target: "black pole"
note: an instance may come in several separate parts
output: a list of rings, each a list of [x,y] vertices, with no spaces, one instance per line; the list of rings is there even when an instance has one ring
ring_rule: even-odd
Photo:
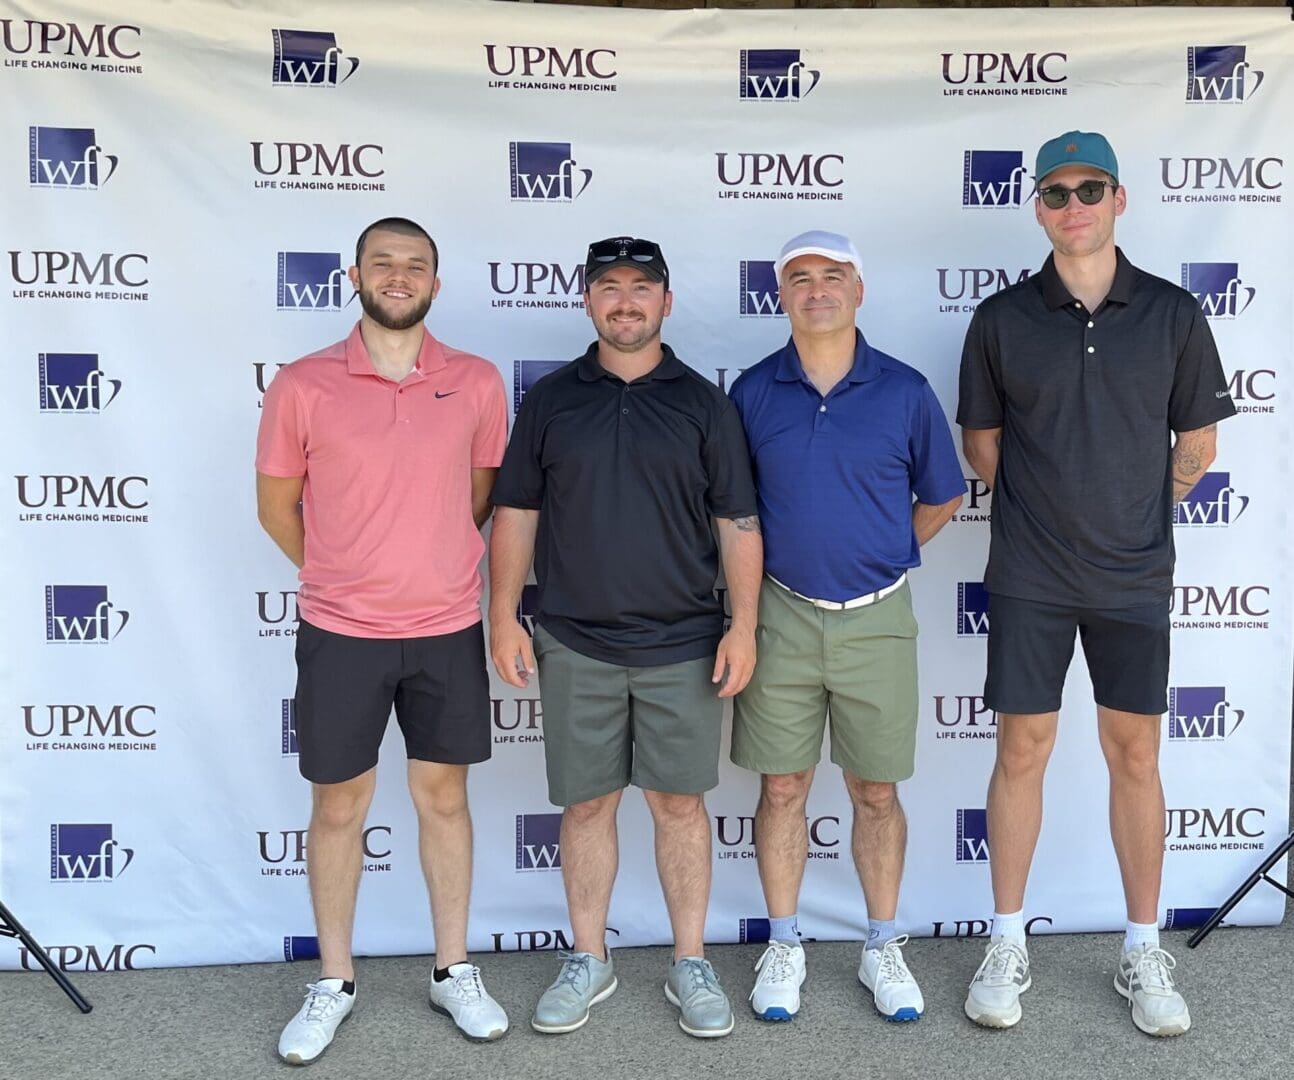
[[[90,1013],[93,1007],[50,959],[45,951],[13,915],[9,909],[0,902],[0,936],[16,937],[40,963],[63,991],[84,1015]]]
[[[1294,831],[1288,836],[1244,882],[1187,941],[1188,947],[1194,949],[1207,937],[1260,880],[1264,880],[1294,899],[1294,893],[1285,885],[1268,876],[1268,872],[1294,845]]]

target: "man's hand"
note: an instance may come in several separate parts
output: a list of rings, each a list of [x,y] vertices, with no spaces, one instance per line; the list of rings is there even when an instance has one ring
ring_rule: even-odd
[[[724,635],[718,646],[712,678],[712,682],[720,685],[718,698],[731,698],[744,689],[752,677],[756,661],[756,643],[753,631],[732,628]]]
[[[501,678],[510,685],[519,688],[527,687],[531,676],[536,672],[536,666],[531,639],[519,622],[512,617],[490,621],[490,654],[496,670]]]

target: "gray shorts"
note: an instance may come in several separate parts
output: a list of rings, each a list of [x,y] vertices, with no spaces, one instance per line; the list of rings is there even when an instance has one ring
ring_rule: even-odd
[[[676,794],[698,794],[717,786],[722,707],[717,686],[711,682],[714,656],[660,666],[637,667],[617,665],[590,658],[563,645],[541,627],[535,627],[534,644],[542,700],[546,766],[550,801],[560,807],[588,801],[621,789],[631,783],[643,789]]]

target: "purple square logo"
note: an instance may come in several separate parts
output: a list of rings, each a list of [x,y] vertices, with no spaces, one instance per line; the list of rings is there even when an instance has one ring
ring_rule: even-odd
[[[1222,740],[1234,733],[1244,719],[1244,710],[1233,708],[1227,698],[1225,686],[1211,687],[1172,687],[1169,692],[1168,736],[1170,740],[1191,740],[1214,741]]]
[[[779,101],[798,100],[808,95],[816,86],[820,78],[820,71],[808,69],[801,60],[800,49],[749,49],[740,51],[740,72],[739,95],[742,100]]]
[[[1233,524],[1245,511],[1250,501],[1248,497],[1237,493],[1231,485],[1229,472],[1206,472],[1193,489],[1177,503],[1174,512],[1174,526],[1221,527]]]
[[[1264,78],[1264,72],[1253,68],[1246,60],[1246,45],[1209,45],[1187,47],[1187,80],[1186,101],[1190,103],[1222,103],[1241,104],[1256,93]]]
[[[515,868],[519,871],[542,871],[561,869],[560,846],[560,830],[562,813],[536,813],[516,815],[516,835]]]
[[[50,875],[52,881],[70,882],[110,881],[123,874],[133,859],[134,850],[120,846],[113,838],[113,826],[109,824],[53,824],[51,828],[51,856]]]
[[[344,57],[334,33],[328,32],[287,29],[272,29],[274,56],[271,82],[276,85],[335,87],[348,80],[356,71],[360,62],[356,57]],[[342,74],[343,59],[347,67]]]
[[[768,317],[783,316],[784,312],[780,304],[780,290],[774,269],[775,263],[771,261],[742,260],[740,264],[740,285],[739,314],[743,317]]]
[[[278,253],[277,292],[277,310],[328,311],[340,311],[343,305],[342,293],[345,276],[338,253],[284,251]]]
[[[29,180],[32,187],[96,189],[109,180],[117,168],[118,157],[104,153],[97,143],[94,129],[31,126],[29,130]]]
[[[544,202],[571,202],[584,192],[592,178],[592,169],[578,168],[569,142],[511,142],[510,147],[510,178],[511,198],[515,201]]]
[[[123,382],[115,379],[105,379],[100,367],[98,354],[66,353],[42,353],[38,355],[40,412],[65,413],[98,413],[109,406],[120,391]]]
[[[46,641],[54,643],[91,643],[106,644],[117,636],[129,621],[129,611],[115,608],[108,599],[107,586],[50,585],[46,587]]]
[[[958,809],[957,814],[957,838],[956,861],[960,863],[987,863],[989,859],[986,813],[986,809]]]
[[[526,393],[542,377],[566,365],[569,361],[545,360],[514,360],[514,413],[519,410]]]
[[[1019,150],[966,150],[963,159],[963,189],[962,206],[967,207],[1015,208],[1022,205],[1026,194],[1025,182],[1027,174],[1023,161],[1023,153]]]
[[[957,636],[962,637],[986,637],[989,631],[989,595],[983,582],[959,582],[958,587],[957,620]]]

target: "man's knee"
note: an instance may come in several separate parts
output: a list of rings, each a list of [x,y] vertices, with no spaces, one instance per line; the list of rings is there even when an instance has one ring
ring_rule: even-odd
[[[889,814],[898,808],[897,784],[890,782],[877,782],[864,780],[846,772],[845,783],[855,810],[861,814],[868,816],[881,816]]]
[[[803,813],[813,776],[813,768],[786,774],[766,774],[761,777],[761,789],[760,800],[762,808],[777,813]]]

